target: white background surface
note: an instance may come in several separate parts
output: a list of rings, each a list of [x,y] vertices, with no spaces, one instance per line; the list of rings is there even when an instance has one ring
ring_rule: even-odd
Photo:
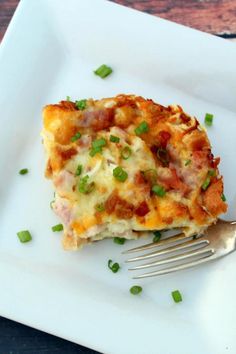
[[[41,108],[48,103],[55,103],[69,95],[72,99],[109,97],[120,93],[133,93],[153,99],[162,104],[178,103],[189,113],[195,115],[202,122],[206,112],[214,113],[214,125],[208,129],[214,154],[222,157],[220,168],[225,177],[225,192],[229,206],[228,219],[236,218],[236,171],[235,166],[236,134],[236,46],[218,38],[100,0],[86,1],[22,0],[1,46],[0,53],[0,105],[1,111],[0,152],[0,314],[4,316],[106,353],[179,354],[236,354],[236,329],[235,284],[236,258],[235,253],[219,261],[194,269],[149,280],[133,281],[124,264],[121,250],[134,246],[137,242],[128,242],[123,246],[115,245],[110,239],[87,247],[78,253],[63,252],[60,243],[60,234],[51,232],[51,226],[59,222],[50,209],[49,204],[53,197],[51,182],[44,179],[44,153],[39,135],[41,128]],[[115,72],[104,81],[94,75],[93,70],[104,63],[111,66]],[[30,229],[34,240],[27,244],[20,244],[15,233],[23,229]],[[114,275],[107,267],[109,257],[121,263],[122,270]],[[183,295],[183,303],[174,304],[169,293],[178,288]],[[130,296],[129,287],[137,283],[143,287],[143,293],[139,296]],[[18,176],[18,169],[29,167],[30,173],[24,176]]]

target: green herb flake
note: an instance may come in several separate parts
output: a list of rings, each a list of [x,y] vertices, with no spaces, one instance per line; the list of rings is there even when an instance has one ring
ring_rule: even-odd
[[[130,155],[131,157],[132,151],[129,146],[126,146],[122,148],[121,153],[121,158],[125,160],[129,159]]]
[[[63,230],[63,225],[61,224],[56,224],[58,225],[54,225],[52,228],[52,231],[55,232],[59,232]]]
[[[152,192],[158,196],[160,197],[164,197],[166,193],[165,189],[163,189],[165,188],[157,184],[152,187]]]
[[[175,303],[178,303],[182,301],[182,296],[180,292],[178,291],[180,290],[178,290],[172,291],[172,297]]]
[[[121,245],[123,245],[125,243],[126,239],[124,238],[118,237],[114,237],[113,239],[114,243]]]
[[[21,243],[25,243],[31,241],[32,239],[32,237],[29,231],[28,230],[25,230],[17,232],[17,235]]]
[[[207,177],[203,183],[201,187],[204,191],[209,187],[210,183],[211,182],[210,177]]]
[[[144,122],[141,122],[137,128],[135,129],[135,133],[136,135],[140,135],[144,133],[147,133],[149,131],[149,127],[146,121],[142,121]]]
[[[85,109],[87,104],[87,100],[85,99],[81,99],[83,100],[77,100],[75,101],[75,105],[78,110],[83,110]]]
[[[130,288],[130,292],[132,295],[136,295],[142,292],[142,287],[137,285],[135,285]]]
[[[83,167],[81,166],[83,165],[79,164],[76,170],[75,175],[76,176],[80,176],[82,172]]]
[[[70,102],[71,101],[70,96],[66,96],[66,101]]]
[[[113,262],[110,258],[108,261],[108,266],[110,270],[114,273],[117,273],[120,268],[120,265],[117,263],[113,263]]]
[[[81,134],[82,133],[78,132],[72,137],[71,138],[71,142],[74,142],[81,138]]]
[[[110,141],[115,143],[119,143],[120,142],[120,138],[116,136],[112,135],[110,135]]]
[[[23,168],[25,169],[21,169],[19,172],[20,175],[24,175],[28,173],[29,172],[27,168]]]
[[[153,239],[153,243],[159,242],[161,238],[161,232],[159,231],[155,231],[153,232],[154,236]]]
[[[103,79],[108,76],[113,72],[112,68],[104,64],[102,65],[94,71],[95,74],[99,76]]]
[[[117,180],[121,182],[125,182],[128,177],[128,176],[127,172],[122,169],[122,167],[118,166],[114,169],[113,170],[113,175]]]
[[[214,118],[213,114],[207,113],[205,115],[205,121],[204,119],[205,125],[210,126],[212,126],[213,122],[213,118]]]
[[[185,166],[186,166],[190,165],[192,161],[190,160],[192,159],[188,159],[187,161],[186,159]]]
[[[86,176],[80,179],[78,188],[80,193],[87,194],[91,193],[94,189],[95,188],[95,184],[94,182],[88,183],[89,177],[87,174]]]
[[[95,210],[99,212],[101,212],[105,211],[105,207],[104,203],[99,203],[95,205]]]
[[[106,140],[103,138],[99,138],[101,139],[94,140],[92,143],[92,148],[89,153],[91,157],[95,156],[97,153],[101,153],[102,152],[102,148],[106,145]]]
[[[224,203],[226,201],[226,197],[225,197],[224,193],[222,193],[221,198]]]

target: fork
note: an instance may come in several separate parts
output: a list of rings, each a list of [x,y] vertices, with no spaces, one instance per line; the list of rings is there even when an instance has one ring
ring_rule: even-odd
[[[228,222],[220,219],[218,219],[217,223],[209,227],[203,234],[195,236],[187,237],[183,232],[155,243],[151,243],[121,252],[124,254],[128,254],[154,249],[154,251],[149,253],[140,255],[126,260],[127,263],[146,260],[158,257],[157,260],[139,265],[129,269],[130,270],[138,270],[153,267],[159,267],[159,269],[152,272],[146,273],[132,277],[134,279],[157,276],[185,269],[220,258],[236,250],[236,221],[232,221]]]

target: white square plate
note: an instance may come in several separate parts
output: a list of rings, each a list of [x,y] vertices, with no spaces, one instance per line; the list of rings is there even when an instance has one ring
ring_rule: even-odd
[[[51,226],[59,222],[48,206],[53,195],[51,183],[44,178],[44,154],[39,134],[41,129],[41,109],[45,104],[56,102],[70,95],[72,99],[91,97],[98,98],[111,96],[121,93],[135,93],[164,104],[179,103],[188,112],[202,119],[206,112],[214,113],[214,123],[209,132],[215,156],[220,155],[222,159],[220,167],[225,177],[226,195],[230,206],[227,218],[235,218],[236,190],[235,185],[236,175],[235,162],[236,140],[236,45],[218,38],[101,0],[49,0],[22,0],[1,45],[0,56],[0,105],[1,109],[0,152],[0,314],[9,318],[106,353],[215,354],[236,353],[236,317],[235,294],[236,253],[216,262],[174,274],[137,282],[144,288],[140,296],[130,296],[129,287],[135,284],[123,263],[124,259],[120,254],[121,250],[137,243],[132,242],[121,247],[108,240],[91,245],[76,253],[63,251],[60,244],[60,235],[51,232]],[[93,70],[104,63],[112,66],[114,73],[103,81],[94,75]],[[28,228],[33,234],[33,241],[27,244],[20,244],[15,232]],[[109,271],[106,264],[109,258],[120,262],[123,268],[116,275]],[[183,303],[174,304],[169,293],[179,288],[183,295]],[[29,168],[29,175],[18,176],[18,170],[24,167]]]

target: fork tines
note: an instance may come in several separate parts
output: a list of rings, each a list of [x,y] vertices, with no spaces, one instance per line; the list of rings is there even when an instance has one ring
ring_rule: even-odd
[[[134,248],[123,252],[123,254],[127,254],[144,251],[155,248],[155,251],[137,256],[126,260],[127,263],[146,260],[153,258],[157,258],[157,260],[139,265],[129,269],[130,270],[136,270],[154,267],[163,267],[156,271],[135,276],[134,279],[165,274],[190,267],[202,263],[210,256],[214,254],[214,249],[209,247],[209,241],[201,237],[195,238],[191,237],[187,237],[182,233],[176,235],[160,241],[156,243],[152,243],[139,247]],[[176,263],[176,265],[172,265],[172,263]]]

